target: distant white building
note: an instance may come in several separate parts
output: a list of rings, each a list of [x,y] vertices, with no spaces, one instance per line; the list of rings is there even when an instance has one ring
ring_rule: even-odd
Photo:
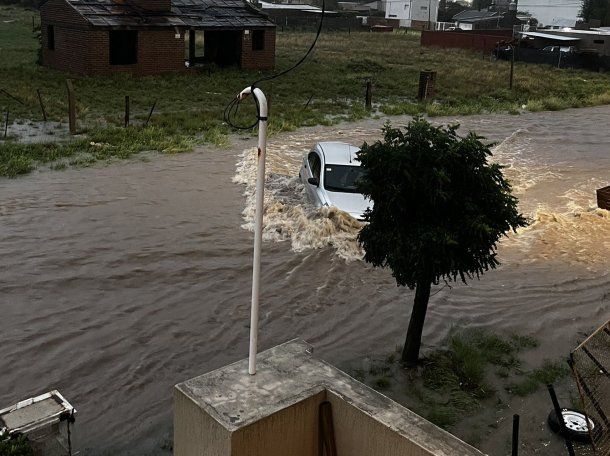
[[[578,0],[518,0],[518,10],[521,12],[528,12],[544,26],[568,26],[573,27],[576,23],[582,6],[582,2]]]
[[[430,28],[434,29],[434,24],[437,20],[440,0],[387,0],[386,5],[386,19],[396,19],[400,20],[400,25],[403,27],[426,28],[430,22]]]

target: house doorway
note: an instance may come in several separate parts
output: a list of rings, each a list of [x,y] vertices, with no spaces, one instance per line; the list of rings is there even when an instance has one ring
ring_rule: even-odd
[[[235,65],[239,65],[241,61],[242,45],[242,31],[227,30],[217,31],[190,30],[186,41],[187,57],[190,66],[205,63],[212,63],[224,67]]]

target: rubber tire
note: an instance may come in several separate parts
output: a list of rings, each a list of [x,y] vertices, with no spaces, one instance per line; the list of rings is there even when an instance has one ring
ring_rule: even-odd
[[[581,432],[572,430],[564,427],[566,435],[563,435],[574,441],[587,443],[591,442],[590,436],[588,432]],[[557,434],[561,434],[561,430],[559,421],[556,415],[555,410],[551,410],[548,416],[548,423],[552,431]],[[598,425],[593,419],[589,417],[589,418],[594,424],[593,431],[594,437],[598,433],[600,429]],[[574,410],[569,410],[574,412],[581,413],[581,412]]]

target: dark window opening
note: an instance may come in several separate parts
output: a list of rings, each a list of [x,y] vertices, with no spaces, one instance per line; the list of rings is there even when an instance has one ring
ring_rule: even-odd
[[[129,30],[130,31],[109,31],[109,45],[110,65],[129,65],[137,63],[138,32]]]
[[[260,51],[264,50],[265,46],[265,31],[263,30],[254,30],[252,34],[252,50],[256,51]]]
[[[50,51],[55,49],[55,30],[53,25],[48,25],[47,28],[47,47]]]
[[[594,40],[594,43],[597,44],[603,44],[606,42],[603,40]]]

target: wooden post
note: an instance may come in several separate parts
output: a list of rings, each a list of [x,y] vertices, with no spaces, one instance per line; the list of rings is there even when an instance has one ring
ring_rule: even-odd
[[[371,80],[367,80],[366,85],[365,102],[365,106],[367,110],[371,110],[372,108],[372,84]]]
[[[37,89],[37,94],[41,110],[44,122],[47,122],[47,116],[46,112],[42,98],[40,89]]]
[[[8,138],[7,137],[8,130],[9,116],[9,109],[8,107],[6,112],[5,119],[5,124],[4,139]]]
[[[75,95],[72,81],[70,79],[66,79],[66,84],[68,92],[68,98],[69,120],[69,131],[71,135],[75,135],[77,133],[76,128],[76,116]]]
[[[127,94],[125,97],[125,106],[124,125],[126,129],[129,126],[130,122],[130,98]]]
[[[511,89],[512,91],[513,86],[514,70],[515,50],[514,46],[515,45],[511,46],[512,53],[511,54],[511,59],[510,74],[509,89]]]
[[[157,100],[155,100],[151,108],[145,124],[145,127],[147,127],[151,118],[153,113],[156,106]]]

